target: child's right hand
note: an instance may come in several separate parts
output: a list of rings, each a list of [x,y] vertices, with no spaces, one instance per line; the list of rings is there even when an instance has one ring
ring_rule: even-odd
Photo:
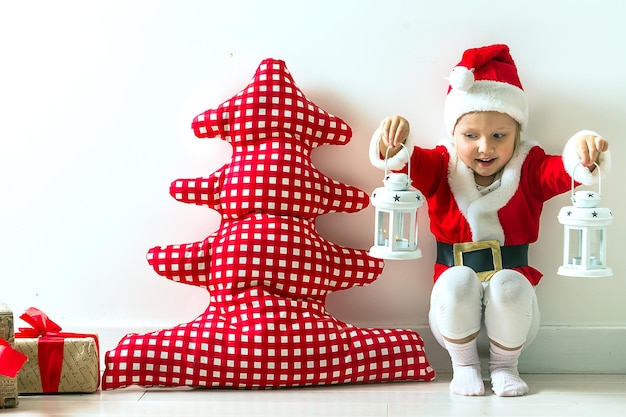
[[[380,150],[382,155],[385,155],[388,148],[389,148],[389,157],[390,157],[397,153],[400,149],[400,144],[403,144],[407,139],[410,129],[409,122],[401,116],[390,116],[383,119],[380,126],[381,136]]]

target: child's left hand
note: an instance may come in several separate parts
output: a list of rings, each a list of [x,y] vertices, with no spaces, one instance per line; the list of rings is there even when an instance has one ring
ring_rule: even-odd
[[[594,162],[597,162],[600,153],[607,151],[609,146],[608,141],[602,137],[591,135],[584,135],[579,138],[576,144],[576,149],[582,165],[586,167],[592,172],[595,168]]]

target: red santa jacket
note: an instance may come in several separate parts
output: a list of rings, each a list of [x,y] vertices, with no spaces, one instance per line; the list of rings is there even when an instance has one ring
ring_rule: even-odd
[[[412,185],[419,189],[427,199],[431,231],[437,241],[450,244],[486,240],[498,240],[502,246],[529,244],[538,240],[540,218],[544,202],[557,195],[569,191],[574,170],[579,161],[574,145],[576,138],[580,135],[597,133],[589,131],[580,131],[568,141],[562,155],[548,155],[536,142],[522,141],[516,153],[503,170],[500,187],[483,196],[476,188],[473,172],[457,158],[453,143],[449,142],[430,149],[414,147],[409,139],[406,144],[410,150]],[[371,137],[370,158],[375,167],[384,167],[378,150],[379,130]],[[585,169],[577,169],[575,181],[586,184],[593,184],[597,179],[597,174]],[[514,268],[524,274],[533,285],[537,284],[542,276],[541,272],[530,266]],[[389,169],[401,169],[408,159],[400,153],[387,161]],[[610,153],[602,153],[600,165],[601,171],[606,171],[610,164]],[[441,264],[435,264],[435,280],[449,267]]]

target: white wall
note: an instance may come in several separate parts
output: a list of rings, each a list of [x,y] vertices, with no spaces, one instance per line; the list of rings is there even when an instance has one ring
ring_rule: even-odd
[[[567,138],[581,128],[595,129],[610,140],[615,163],[612,174],[603,184],[603,205],[610,207],[616,218],[609,230],[609,262],[616,276],[597,280],[564,278],[555,274],[561,259],[562,230],[555,217],[560,207],[569,204],[568,196],[559,196],[545,205],[540,240],[531,249],[531,262],[546,274],[538,290],[544,327],[626,329],[626,273],[620,238],[625,235],[623,184],[626,173],[623,133],[626,55],[623,1],[492,1],[326,0],[303,2],[288,0],[68,1],[0,2],[0,196],[0,299],[10,304],[18,315],[29,306],[38,306],[68,330],[82,328],[142,331],[188,321],[205,309],[209,295],[201,289],[173,283],[155,274],[144,258],[150,246],[198,241],[218,228],[219,216],[208,209],[179,203],[168,195],[169,182],[177,178],[209,175],[229,158],[229,146],[221,140],[197,140],[189,126],[194,116],[232,96],[247,83],[263,57],[283,58],[301,89],[321,107],[345,119],[353,129],[353,139],[346,147],[321,147],[314,151],[314,164],[328,176],[369,192],[380,185],[381,172],[368,165],[367,148],[370,135],[382,117],[396,112],[410,118],[418,143],[431,146],[444,137],[442,111],[447,75],[465,48],[498,42],[509,43],[529,99],[531,111],[528,135],[541,141],[547,150],[558,154]],[[425,210],[420,211],[422,260],[388,262],[382,276],[372,285],[329,295],[328,309],[338,317],[356,324],[426,329],[434,248]],[[331,241],[351,247],[368,248],[373,234],[373,208],[354,214],[334,214],[318,218],[319,231]],[[105,351],[116,345],[117,332],[101,346]]]

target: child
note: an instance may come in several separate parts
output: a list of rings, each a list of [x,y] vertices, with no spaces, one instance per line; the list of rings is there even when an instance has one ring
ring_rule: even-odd
[[[531,343],[538,330],[540,317],[534,288],[542,277],[540,272],[527,264],[528,244],[535,242],[538,236],[540,216],[544,201],[571,189],[571,178],[577,165],[583,165],[575,171],[577,183],[592,184],[597,181],[596,162],[603,173],[611,165],[607,141],[593,131],[581,131],[570,138],[560,156],[548,155],[537,143],[521,138],[528,119],[527,101],[507,45],[492,45],[465,51],[461,61],[452,72],[444,109],[445,126],[452,138],[431,149],[413,147],[408,121],[399,116],[386,117],[373,135],[369,153],[372,164],[384,170],[386,154],[389,169],[398,170],[404,167],[408,157],[399,144],[404,143],[410,153],[412,182],[427,198],[431,230],[437,241],[437,256],[429,317],[430,326],[435,337],[449,353],[454,368],[450,390],[457,395],[484,395],[484,390],[476,337],[484,332],[489,340],[489,367],[493,392],[499,396],[519,396],[528,393],[528,387],[517,371],[518,359],[523,348]]]

